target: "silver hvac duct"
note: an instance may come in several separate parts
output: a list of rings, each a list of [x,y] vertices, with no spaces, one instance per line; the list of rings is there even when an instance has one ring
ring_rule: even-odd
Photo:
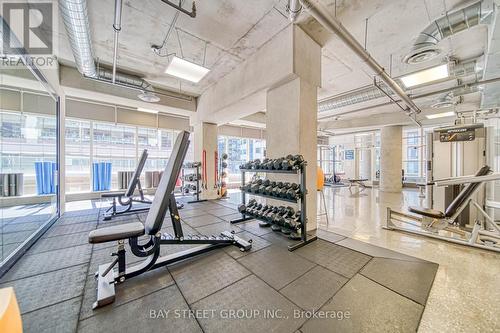
[[[143,93],[138,97],[148,102],[155,101],[159,101],[159,98],[153,94],[153,88],[151,84],[136,76],[117,73],[114,76],[112,71],[101,68],[98,69],[95,63],[90,33],[87,5],[87,0],[59,0],[59,8],[68,37],[77,68],[84,77],[106,83],[112,83],[124,87],[142,91]],[[118,17],[115,16],[115,24]],[[119,19],[121,20],[121,10]],[[115,77],[114,83],[112,78]],[[148,97],[143,99],[142,96]]]
[[[325,112],[344,107],[381,98],[387,96],[382,91],[373,85],[369,85],[343,94],[338,95],[323,101],[318,104],[318,113]],[[448,65],[449,78],[461,78],[476,75],[475,80],[481,79],[478,76],[477,59],[457,63],[451,61]],[[381,87],[387,94],[394,95],[394,92],[382,83]]]
[[[427,61],[437,56],[441,53],[441,49],[438,47],[438,43],[442,40],[448,37],[481,24],[487,16],[493,12],[493,5],[488,6],[485,4],[489,1],[480,1],[459,9],[448,13],[432,22],[419,34],[410,51],[406,56],[403,61],[409,64],[414,64]]]
[[[302,5],[317,21],[331,32],[336,34],[345,44],[369,66],[381,79],[387,86],[391,90],[400,97],[410,111],[415,114],[422,112],[418,107],[391,76],[387,74],[385,70],[363,47],[342,24],[332,17],[324,7],[315,0],[299,0]]]

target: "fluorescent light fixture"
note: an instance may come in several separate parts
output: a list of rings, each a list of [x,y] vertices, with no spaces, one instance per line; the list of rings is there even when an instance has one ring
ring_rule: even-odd
[[[170,62],[165,71],[165,73],[182,79],[196,83],[200,81],[210,70],[204,67],[174,56],[173,56]]]
[[[455,116],[455,112],[451,111],[447,112],[434,114],[428,115],[426,115],[427,120],[428,119],[434,119],[448,117]]]
[[[143,112],[156,114],[159,113],[158,111],[150,109],[143,108],[139,107],[138,109],[137,107],[137,111]]]
[[[410,88],[416,86],[446,78],[449,76],[448,69],[448,64],[438,66],[427,69],[411,74],[404,76],[400,78],[406,88]]]

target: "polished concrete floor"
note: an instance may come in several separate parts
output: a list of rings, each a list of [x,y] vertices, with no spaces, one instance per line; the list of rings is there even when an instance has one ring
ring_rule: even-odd
[[[88,202],[69,204],[69,210],[0,281],[0,287],[14,286],[22,314],[25,332],[153,332],[361,332],[413,332],[417,330],[438,268],[437,264],[357,241],[335,233],[318,231],[320,239],[293,252],[287,251],[288,239],[268,228],[259,228],[257,221],[250,221],[234,226],[227,221],[239,216],[235,209],[239,198],[235,196],[228,200],[190,204],[180,211],[186,233],[216,234],[222,230],[232,230],[241,237],[254,240],[252,251],[244,253],[233,247],[224,248],[184,262],[155,270],[134,278],[117,287],[117,299],[112,305],[93,311],[91,307],[96,298],[94,273],[99,265],[110,261],[110,254],[114,249],[114,243],[90,245],[87,241],[89,230],[132,221],[144,221],[145,213],[103,221],[98,203]],[[162,248],[162,255],[183,250],[187,246],[170,246]],[[171,233],[173,228],[166,223],[162,230]],[[140,261],[132,257],[131,263]]]
[[[353,239],[385,248],[423,259],[438,263],[439,267],[419,328],[419,332],[500,332],[500,255],[489,251],[471,248],[409,234],[385,230],[381,227],[385,223],[386,207],[404,211],[409,205],[420,204],[417,190],[406,190],[402,193],[383,193],[375,189],[367,189],[357,195],[354,188],[351,194],[347,188],[324,188],[329,216],[329,224],[324,216],[320,216],[319,227]],[[324,206],[320,208],[324,213]]]

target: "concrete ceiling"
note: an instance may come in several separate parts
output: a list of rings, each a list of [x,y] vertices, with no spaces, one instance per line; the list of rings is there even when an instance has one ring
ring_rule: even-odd
[[[211,0],[197,1],[197,17],[193,19],[180,13],[176,26],[167,43],[166,50],[170,53],[182,54],[185,58],[200,64],[204,63],[212,71],[198,84],[191,84],[163,74],[168,60],[151,52],[151,44],[161,44],[175,13],[174,9],[158,0],[131,1],[124,0],[118,64],[119,69],[137,73],[156,86],[199,95],[255,52],[261,46],[289,24],[285,14],[286,0]],[[462,59],[476,57],[484,53],[487,45],[487,27],[480,26],[447,39],[440,44],[443,50],[442,56],[421,66],[410,66],[403,63],[402,59],[411,46],[412,41],[431,21],[441,16],[446,12],[462,6],[471,1],[450,0],[320,0],[363,45],[366,27],[366,48],[394,77],[442,62],[446,55]],[[302,28],[324,47],[322,51],[322,86],[317,94],[319,100],[373,83],[373,73],[335,36],[327,32],[304,12],[298,21]],[[112,59],[113,43],[113,20],[114,0],[88,0],[90,23],[95,56],[103,63],[110,64]],[[59,58],[62,63],[70,64],[74,61],[64,29],[60,28]],[[390,105],[376,109],[377,113],[400,112],[397,106]],[[366,113],[360,112],[357,117],[371,116],[376,111],[368,109]],[[185,0],[184,8],[191,8],[191,0]]]

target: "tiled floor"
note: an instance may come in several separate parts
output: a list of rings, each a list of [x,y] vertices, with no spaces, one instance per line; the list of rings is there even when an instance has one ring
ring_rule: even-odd
[[[419,199],[417,190],[405,190],[401,193],[384,193],[374,189],[367,189],[360,195],[350,195],[348,188],[325,188],[325,194],[329,216],[329,224],[323,215],[318,224],[319,228],[328,230],[347,238],[336,243],[373,256],[378,256],[379,252],[373,245],[392,250],[399,265],[395,268],[389,259],[373,259],[360,273],[377,282],[382,282],[370,265],[377,261],[377,270],[384,273],[386,263],[390,263],[395,274],[391,275],[383,274],[394,281],[385,280],[383,284],[395,291],[407,296],[411,292],[415,300],[420,303],[418,294],[413,292],[408,285],[398,286],[399,283],[411,283],[411,279],[416,278],[416,274],[409,274],[409,280],[397,279],[398,269],[405,269],[405,262],[412,261],[417,258],[438,263],[439,267],[423,313],[418,332],[500,332],[500,326],[500,261],[500,255],[494,252],[472,248],[437,240],[399,232],[384,230],[381,226],[385,224],[387,206],[397,210],[406,211],[408,206],[426,204],[425,200]]]
[[[236,214],[234,200],[220,201],[190,204],[180,211],[186,233],[217,233],[224,229],[233,230],[241,237],[253,240],[253,250],[243,253],[234,247],[226,247],[183,262],[155,270],[129,280],[117,287],[116,301],[112,305],[93,311],[91,307],[96,298],[94,274],[98,265],[111,261],[109,254],[115,249],[108,244],[88,245],[85,238],[89,230],[128,221],[143,221],[146,214],[134,214],[125,219],[103,222],[97,209],[68,212],[44,236],[0,281],[0,287],[14,286],[21,310],[25,332],[152,332],[298,332],[416,331],[438,266],[433,263],[368,245],[364,247],[337,234],[317,232],[321,239],[293,252],[287,251],[286,247],[290,242],[282,235],[259,227],[252,221],[235,226],[228,223],[226,217]],[[162,254],[183,250],[186,246],[164,246]],[[172,232],[167,219],[163,230]],[[329,318],[318,318],[318,312]]]
[[[0,262],[7,257],[27,239],[52,217],[55,209],[55,205],[43,204],[33,204],[31,205],[23,205],[6,207],[0,208]]]

